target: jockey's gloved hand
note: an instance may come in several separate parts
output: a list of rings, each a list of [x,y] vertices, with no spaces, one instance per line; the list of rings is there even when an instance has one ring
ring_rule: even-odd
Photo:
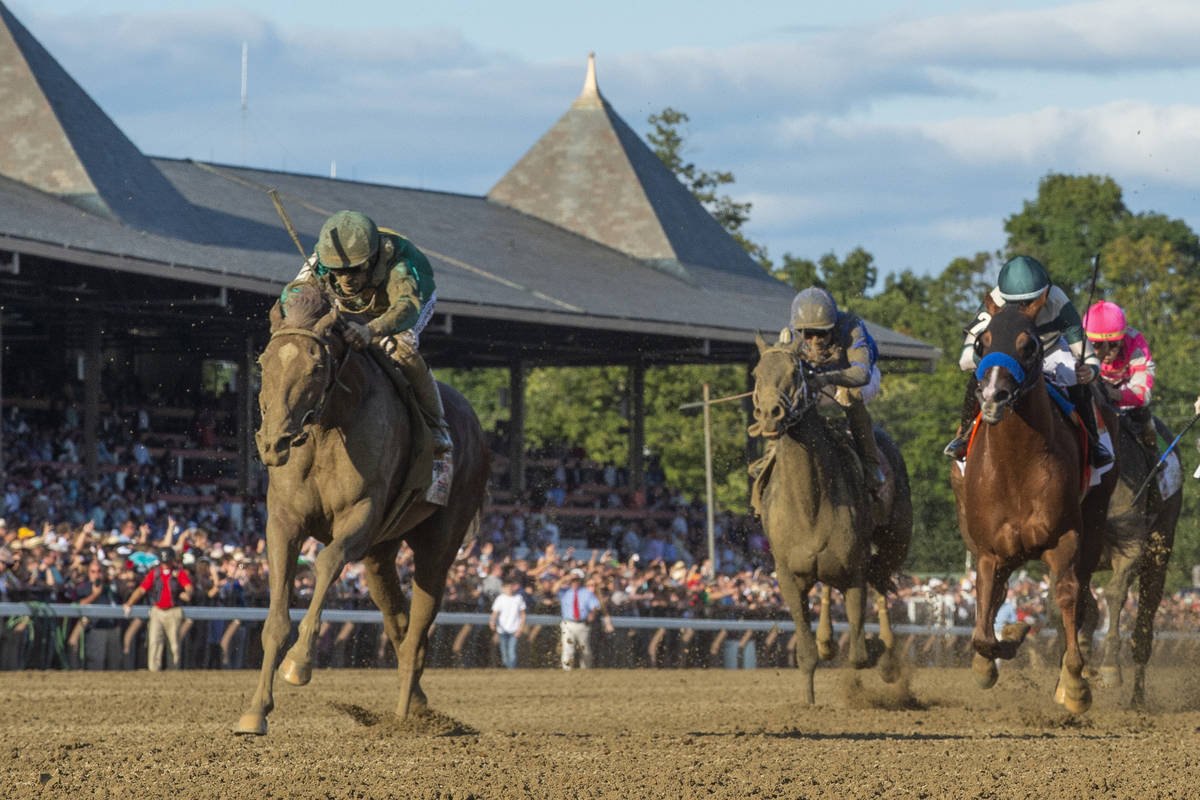
[[[1092,382],[1097,376],[1096,372],[1092,366],[1085,363],[1080,362],[1075,365],[1075,372],[1077,380],[1080,384],[1087,384]]]
[[[369,328],[364,324],[353,322],[347,322],[345,326],[343,334],[346,341],[349,345],[357,349],[363,349],[371,342],[371,334]]]

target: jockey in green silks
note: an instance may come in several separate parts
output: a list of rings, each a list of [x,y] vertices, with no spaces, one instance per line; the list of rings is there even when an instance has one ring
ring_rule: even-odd
[[[297,282],[316,282],[346,320],[344,335],[350,345],[359,349],[376,342],[395,361],[412,386],[421,411],[432,431],[434,459],[444,457],[452,447],[441,398],[432,374],[418,350],[418,337],[432,316],[437,297],[430,261],[411,241],[393,230],[378,227],[368,216],[356,211],[340,211],[328,218],[320,230],[315,252],[306,260],[296,278],[283,291],[280,304],[286,317],[288,295]]]

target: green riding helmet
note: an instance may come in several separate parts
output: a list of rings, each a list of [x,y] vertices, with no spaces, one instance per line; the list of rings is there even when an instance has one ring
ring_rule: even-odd
[[[810,287],[798,293],[792,301],[791,308],[790,326],[794,330],[812,329],[819,330],[830,330],[836,325],[838,310],[834,298],[825,289]]]
[[[365,264],[373,258],[378,250],[380,238],[376,225],[370,218],[360,212],[350,211],[339,211],[326,220],[320,231],[316,248],[318,259],[318,271],[322,274],[327,270],[335,270],[355,268]]]
[[[1017,302],[1034,299],[1043,293],[1051,284],[1048,274],[1042,264],[1032,257],[1021,255],[1013,258],[1006,262],[999,273],[998,285],[999,293],[1006,302]]]

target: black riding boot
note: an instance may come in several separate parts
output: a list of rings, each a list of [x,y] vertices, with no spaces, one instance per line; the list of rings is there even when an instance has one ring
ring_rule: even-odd
[[[969,376],[963,403],[960,423],[955,437],[943,450],[944,455],[959,460],[965,459],[971,429],[980,411],[977,395],[978,385],[978,380],[973,371]]]
[[[1113,455],[1099,440],[1092,393],[1088,385],[1082,384],[1077,384],[1067,388],[1069,398],[1076,408],[1085,425],[1088,437],[1088,456],[1089,465],[1094,468],[1100,468],[1112,463]]]

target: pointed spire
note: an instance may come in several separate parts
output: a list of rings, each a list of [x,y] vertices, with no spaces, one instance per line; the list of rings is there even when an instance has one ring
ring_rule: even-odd
[[[595,52],[589,53],[587,70],[583,87],[580,95],[572,105],[576,107],[601,107],[603,103],[603,98],[598,88],[595,65]]]
[[[723,271],[761,278],[762,270],[628,125],[599,92],[592,53],[582,92],[568,110],[488,192],[487,199],[592,239],[673,274],[686,274],[685,264],[717,268]]]
[[[0,0],[0,107],[0,176],[21,182],[83,208],[87,212],[143,230],[174,235],[201,230],[191,205],[144,154],[134,145]]]

